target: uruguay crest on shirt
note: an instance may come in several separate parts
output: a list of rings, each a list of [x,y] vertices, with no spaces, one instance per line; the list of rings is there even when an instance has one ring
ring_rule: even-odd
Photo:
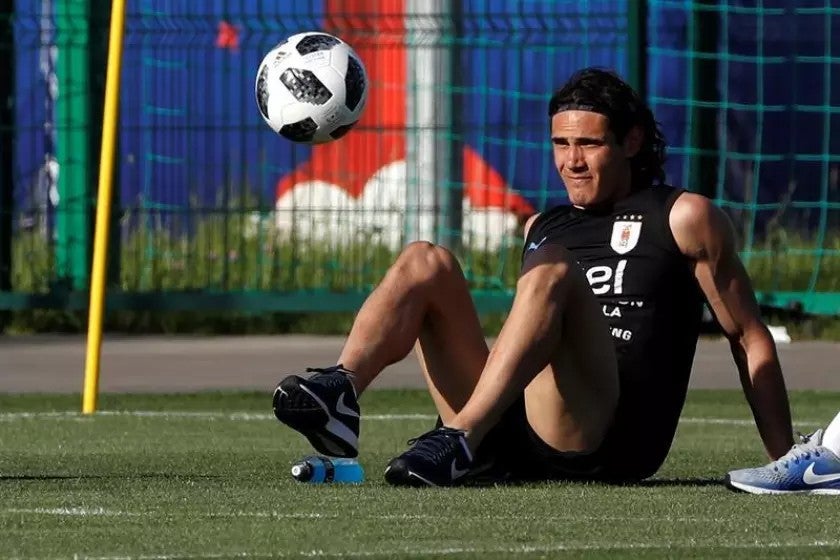
[[[635,248],[639,240],[642,226],[642,215],[623,215],[616,217],[613,227],[610,244],[613,250],[619,254],[625,254]]]

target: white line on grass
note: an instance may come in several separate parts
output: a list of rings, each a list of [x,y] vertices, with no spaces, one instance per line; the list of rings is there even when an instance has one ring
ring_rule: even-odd
[[[443,556],[466,554],[542,554],[554,552],[615,551],[641,550],[720,549],[726,550],[749,549],[816,548],[840,548],[840,540],[799,542],[783,541],[770,542],[762,541],[735,543],[704,543],[695,539],[684,542],[649,543],[573,544],[526,545],[510,547],[472,547],[428,548],[357,551],[327,551],[318,549],[298,551],[277,551],[270,553],[245,552],[217,554],[209,553],[179,553],[154,555],[87,556],[78,554],[71,556],[75,560],[186,560],[190,559],[300,557],[328,558],[337,557],[392,557],[426,555]],[[482,515],[478,516],[457,516],[468,520],[521,519],[601,521],[697,521],[706,523],[720,520],[713,518],[663,516],[658,518],[631,516],[522,516],[518,515],[502,516]],[[156,512],[131,512],[99,508],[66,507],[60,508],[6,509],[1,513],[73,516],[152,516]],[[252,512],[233,512],[204,514],[207,518],[246,517],[265,517],[283,519],[330,519],[342,517],[336,514],[310,513]],[[369,518],[384,519],[426,519],[439,521],[443,518],[439,515],[405,515],[374,515]],[[161,512],[163,516],[172,512]]]
[[[274,420],[274,415],[265,413],[196,411],[154,411],[132,410],[105,410],[96,412],[94,416],[105,417],[127,417],[173,419],[225,420],[236,421],[255,421]],[[58,411],[54,412],[22,412],[0,413],[0,422],[11,422],[25,420],[89,420],[91,417],[84,416],[76,411]],[[363,414],[362,418],[367,421],[394,421],[417,420],[427,421],[437,419],[436,415],[420,413],[407,413],[403,414]],[[714,424],[723,425],[754,426],[754,421],[746,419],[685,417],[680,419],[680,423],[691,424]],[[798,424],[810,424],[819,425],[821,421],[815,420],[799,420]]]
[[[235,421],[253,421],[274,420],[274,415],[263,413],[235,412],[228,413],[207,411],[158,411],[104,410],[96,412],[94,416],[109,417],[127,417],[177,419],[230,420]],[[45,419],[52,420],[87,420],[91,418],[76,411],[58,411],[54,412],[28,412],[0,413],[0,421],[37,420]],[[408,414],[371,414],[363,415],[364,420],[385,421],[414,420],[431,420],[437,417],[431,414],[410,413]]]
[[[503,547],[462,547],[402,549],[359,551],[328,551],[317,549],[298,551],[277,551],[268,553],[248,552],[181,554],[101,556],[72,555],[72,560],[179,560],[202,559],[211,560],[223,558],[279,558],[302,557],[322,558],[345,557],[382,557],[391,558],[395,557],[427,555],[432,556],[445,556],[469,554],[543,554],[555,552],[622,551],[635,550],[677,550],[690,549],[695,551],[704,549],[717,550],[740,550],[798,548],[835,548],[840,546],[840,541],[774,542],[761,541],[738,543],[703,543],[693,539],[684,542],[652,543],[574,544],[538,545],[526,545]]]
[[[2,510],[2,513],[13,514],[30,514],[41,515],[64,516],[78,516],[82,517],[93,516],[134,517],[141,517],[148,514],[137,512],[130,512],[109,510],[99,507],[90,508],[78,507],[64,507],[60,508],[28,508],[24,509],[18,508],[13,508]]]
[[[686,522],[718,523],[726,520],[715,517],[679,516],[664,515],[660,516],[584,515],[569,514],[565,515],[541,514],[537,515],[517,514],[500,515],[492,514],[469,515],[461,514],[451,516],[438,514],[375,514],[353,513],[353,519],[387,520],[396,521],[453,519],[457,520],[490,521],[513,521],[517,520],[526,522],[545,521],[591,521],[612,522],[616,521],[645,522]],[[0,514],[93,517],[97,516],[108,517],[154,517],[158,515],[173,516],[172,510],[139,512],[131,511],[110,510],[99,507],[88,508],[78,507],[63,507],[61,508],[12,508],[0,510]],[[197,514],[205,518],[257,518],[293,520],[298,519],[343,519],[347,515],[318,512],[239,511]],[[191,517],[197,517],[193,512],[183,512]]]

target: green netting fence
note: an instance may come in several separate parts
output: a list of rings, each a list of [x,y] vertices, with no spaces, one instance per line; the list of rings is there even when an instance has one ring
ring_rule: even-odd
[[[652,0],[649,4],[649,59],[659,63],[650,65],[650,101],[660,120],[684,118],[684,125],[669,135],[671,160],[669,179],[710,196],[731,215],[741,243],[741,254],[764,304],[834,315],[840,313],[840,193],[838,189],[838,141],[832,134],[840,105],[837,25],[840,7],[836,2],[681,2]],[[684,35],[687,49],[674,48],[674,36]],[[684,30],[673,22],[682,19]]]
[[[140,0],[128,3],[116,201],[109,280],[109,308],[262,311],[354,310],[406,241],[431,238],[457,250],[482,311],[506,309],[518,269],[521,225],[527,215],[565,200],[562,186],[553,169],[547,138],[546,104],[552,90],[577,68],[593,65],[615,68],[646,93],[670,141],[668,181],[710,195],[731,214],[741,242],[742,254],[763,303],[827,314],[840,314],[837,158],[831,130],[840,102],[832,88],[838,63],[832,25],[840,13],[830,2],[790,2],[484,0],[423,2],[407,0],[265,2],[256,0]],[[0,15],[10,67],[16,108],[3,113],[3,138],[14,138],[14,157],[2,159],[0,227],[0,309],[86,308],[104,61],[107,3],[93,0],[45,0],[39,3],[20,2]],[[373,80],[366,120],[339,143],[314,149],[289,144],[266,129],[253,102],[253,76],[262,54],[288,34],[318,28],[346,38],[359,51]]]

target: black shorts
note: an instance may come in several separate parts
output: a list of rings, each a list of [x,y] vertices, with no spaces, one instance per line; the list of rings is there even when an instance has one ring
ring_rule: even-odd
[[[615,455],[609,452],[609,437],[597,450],[590,452],[565,452],[557,451],[542,440],[535,432],[527,420],[524,396],[520,396],[507,410],[500,421],[491,430],[480,445],[475,458],[477,480],[500,481],[530,481],[549,480],[600,481],[614,480],[619,471],[611,458]],[[481,472],[485,466],[487,472]]]

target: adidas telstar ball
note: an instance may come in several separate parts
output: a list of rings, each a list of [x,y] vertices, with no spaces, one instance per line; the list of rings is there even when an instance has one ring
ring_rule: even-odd
[[[337,37],[321,32],[306,32],[293,35],[273,48],[264,56],[257,73],[255,88],[256,101],[263,119],[276,132],[290,141],[314,144],[328,142],[342,137],[357,123],[366,103],[368,83],[366,71],[360,58],[349,45]]]

